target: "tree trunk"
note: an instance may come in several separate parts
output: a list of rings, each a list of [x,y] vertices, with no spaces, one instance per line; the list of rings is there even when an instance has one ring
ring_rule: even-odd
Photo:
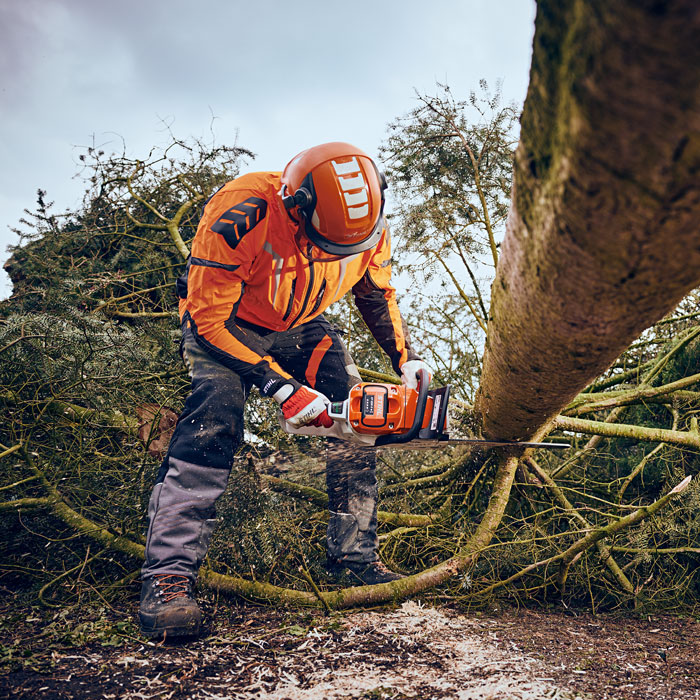
[[[513,195],[505,238],[493,288],[486,350],[477,407],[486,436],[528,440],[542,433],[550,420],[621,353],[641,331],[670,311],[700,280],[700,4],[696,0],[541,0],[538,5],[530,84],[522,118],[522,134],[516,157]]]

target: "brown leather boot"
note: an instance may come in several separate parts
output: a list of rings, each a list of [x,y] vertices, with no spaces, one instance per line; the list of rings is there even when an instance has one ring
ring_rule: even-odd
[[[379,560],[369,563],[341,562],[328,558],[326,567],[329,573],[337,579],[343,579],[347,581],[352,585],[372,585],[394,581],[405,578],[405,576],[395,572],[388,568],[384,563]]]
[[[160,637],[166,639],[178,637],[197,637],[200,631],[201,619],[201,611],[192,596],[192,583],[188,577],[175,574],[157,574],[142,581],[141,598],[139,616],[141,632],[147,637]]]

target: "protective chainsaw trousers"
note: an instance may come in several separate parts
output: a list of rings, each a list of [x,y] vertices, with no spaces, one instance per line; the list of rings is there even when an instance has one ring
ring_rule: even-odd
[[[197,343],[191,330],[185,324],[181,344],[182,355],[191,377],[191,390],[177,424],[151,496],[148,509],[149,524],[142,577],[166,573],[181,574],[194,579],[208,548],[216,517],[215,502],[226,488],[234,457],[243,440],[243,410],[250,386],[240,375],[221,364]],[[377,560],[377,487],[374,451],[329,439],[326,454],[327,461],[326,476],[330,515],[327,533],[328,556],[337,561],[368,563]],[[336,330],[323,316],[294,329],[278,332],[248,325],[247,332],[258,334],[268,353],[298,381],[320,391],[332,401],[345,400],[351,387],[361,380],[357,370]]]

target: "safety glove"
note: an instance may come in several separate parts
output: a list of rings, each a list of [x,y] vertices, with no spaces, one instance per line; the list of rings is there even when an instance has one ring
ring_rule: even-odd
[[[332,427],[333,423],[327,412],[327,406],[331,403],[323,394],[305,386],[301,385],[297,387],[289,383],[282,386],[278,391],[273,394],[273,398],[279,403],[285,420],[294,428],[298,428],[308,425],[327,428]]]
[[[417,389],[418,385],[417,373],[422,370],[428,372],[429,382],[432,377],[432,372],[426,363],[423,360],[417,359],[406,361],[400,368],[401,370],[401,379],[403,384],[410,389]]]

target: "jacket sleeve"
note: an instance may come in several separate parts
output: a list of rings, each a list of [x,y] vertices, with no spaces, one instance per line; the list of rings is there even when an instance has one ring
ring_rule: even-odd
[[[220,362],[259,387],[264,395],[270,396],[283,384],[294,380],[265,352],[260,335],[241,327],[236,322],[236,314],[251,268],[265,241],[267,201],[253,191],[224,189],[215,195],[206,206],[196,234],[187,268],[186,286],[180,281],[180,296],[185,292],[183,323],[188,323],[198,343]]]
[[[370,331],[389,358],[395,371],[400,375],[400,368],[407,360],[420,359],[411,346],[407,326],[400,313],[397,302],[395,289],[391,284],[391,254],[389,234],[385,229],[365,274],[352,289],[356,305]]]

